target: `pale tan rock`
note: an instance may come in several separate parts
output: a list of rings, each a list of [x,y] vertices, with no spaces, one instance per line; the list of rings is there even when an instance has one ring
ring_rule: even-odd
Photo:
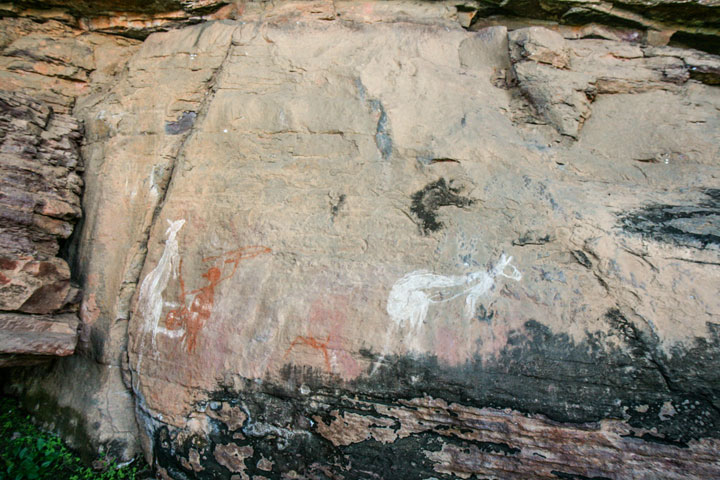
[[[559,34],[547,29],[540,27],[528,27],[530,28],[516,30],[510,33],[508,37],[511,45],[510,54],[512,61],[516,63],[521,61],[528,60],[543,64],[547,64],[559,69],[570,69],[570,63],[569,53],[563,37]]]
[[[62,242],[66,247],[74,225],[81,216],[80,200],[83,190],[82,171],[84,166],[78,148],[82,138],[82,125],[70,114],[78,95],[101,91],[123,67],[138,41],[80,32],[63,23],[68,17],[45,11],[33,16],[37,21],[8,17],[0,19],[3,53],[0,57],[0,111],[0,244],[3,260],[0,264],[0,309],[37,313],[76,310],[81,298],[80,290],[70,284],[70,272],[66,260],[55,257]],[[3,388],[23,395],[25,404],[48,429],[63,433],[65,442],[92,455],[101,447],[117,458],[130,459],[137,451],[137,427],[134,420],[132,398],[122,381],[119,355],[106,365],[98,363],[86,353],[100,340],[87,333],[89,329],[85,324],[79,330],[85,334],[78,347],[85,356],[71,355],[78,344],[77,317],[72,313],[75,322],[71,333],[45,332],[31,328],[30,321],[42,326],[49,316],[22,316],[29,331],[4,331],[3,337],[12,344],[7,349],[24,349],[25,353],[4,353],[1,362],[3,367],[45,364],[43,374],[32,377],[29,370],[13,370]]]
[[[379,478],[502,477],[712,478],[717,475],[717,295],[718,261],[716,176],[720,126],[716,88],[692,76],[691,64],[713,73],[715,57],[624,43],[616,31],[616,41],[562,39],[549,31],[534,29],[509,35],[502,26],[469,33],[453,23],[458,17],[447,3],[306,4],[251,5],[221,14],[241,21],[220,21],[148,37],[113,84],[87,92],[74,109],[87,129],[85,214],[77,258],[84,280],[82,354],[60,361],[47,383],[26,379],[27,396],[51,392],[61,406],[82,405],[96,443],[120,442],[122,455],[134,450],[134,409],[145,454],[162,477],[209,475],[302,478],[342,477],[360,473]],[[83,392],[61,388],[82,371]]]
[[[556,128],[560,134],[577,139],[583,125],[591,115],[593,102],[598,94],[612,94],[637,93],[654,90],[675,90],[690,79],[695,71],[698,78],[711,79],[706,83],[711,83],[713,78],[710,56],[707,64],[698,58],[695,66],[670,53],[672,49],[665,49],[665,56],[658,56],[652,48],[644,50],[637,45],[603,40],[585,39],[566,41],[558,34],[541,27],[531,27],[510,32],[509,37],[513,70],[519,86],[541,118]]]
[[[618,212],[632,212],[658,201],[698,209],[710,198],[702,192],[658,194],[635,167],[634,152],[652,144],[649,133],[635,133],[629,124],[641,120],[650,125],[662,104],[673,106],[666,116],[678,113],[689,98],[697,99],[682,115],[704,119],[696,125],[709,136],[692,158],[712,159],[717,128],[712,88],[687,79],[687,71],[674,57],[656,61],[637,46],[597,40],[562,41],[570,60],[567,70],[525,59],[513,64],[520,86],[548,101],[547,118],[576,141],[561,144],[551,130],[511,122],[515,93],[492,86],[499,72],[511,68],[509,47],[502,27],[476,33],[405,24],[348,27],[334,23],[278,24],[218,24],[152,37],[130,64],[126,79],[87,112],[89,135],[104,143],[88,149],[88,158],[124,158],[87,177],[89,190],[99,191],[100,178],[127,178],[130,186],[102,184],[108,199],[133,191],[144,203],[91,202],[93,221],[116,225],[120,207],[136,219],[120,232],[149,232],[147,258],[133,251],[136,233],[84,239],[90,249],[119,252],[110,262],[125,266],[124,276],[137,282],[130,321],[129,366],[140,407],[138,421],[153,428],[163,424],[185,438],[207,431],[198,406],[217,401],[200,392],[235,392],[245,407],[210,409],[204,415],[238,436],[234,447],[219,444],[206,452],[231,465],[227,452],[275,437],[290,444],[314,431],[339,448],[371,441],[391,446],[424,429],[453,422],[451,413],[428,413],[424,426],[402,426],[339,408],[333,420],[311,415],[361,390],[354,381],[385,388],[383,373],[405,358],[421,363],[432,357],[442,371],[474,372],[498,396],[504,387],[517,396],[530,379],[504,371],[485,378],[481,364],[536,374],[531,352],[526,366],[508,356],[542,329],[547,337],[581,345],[597,337],[602,355],[624,355],[643,347],[659,357],[709,335],[708,324],[719,307],[710,289],[692,284],[692,275],[714,276],[717,250],[713,243],[704,249],[662,242],[623,229]],[[478,450],[468,456],[448,443],[428,454],[439,471],[486,476],[514,465],[551,476],[556,461],[578,474],[603,477],[621,471],[651,476],[661,463],[639,464],[620,434],[595,439],[575,442],[583,448],[608,448],[607,457],[564,451],[553,439],[538,464],[502,450],[512,436],[485,440],[504,453],[488,465]],[[257,417],[252,381],[301,396],[289,400],[303,415]],[[593,389],[600,379],[563,351],[539,351],[545,369],[568,371]],[[426,309],[402,311],[402,279],[411,282],[440,281]],[[585,406],[552,394],[566,382],[555,373],[538,384],[552,393],[525,399],[535,412],[561,398],[562,408],[582,410]],[[155,81],[144,74],[149,59],[163,76],[194,56],[203,75]],[[491,278],[468,317],[469,296],[454,278]],[[95,270],[106,279],[92,288],[97,298],[116,299],[123,283]],[[97,111],[123,116],[112,99],[128,97],[132,120],[98,121]],[[633,356],[646,379],[662,391],[662,374]],[[666,182],[695,182],[705,160],[693,171],[675,170]],[[124,167],[129,161],[154,175],[173,176],[154,184]],[[690,455],[699,472],[711,472],[703,445]],[[333,384],[342,391],[314,401],[310,391]],[[403,382],[422,384],[422,375],[393,369]],[[557,438],[575,435],[588,431],[564,423]],[[657,148],[681,147],[669,137],[653,137]],[[151,433],[145,439],[146,454],[152,458],[159,447]],[[133,94],[132,86],[163,90],[166,95]],[[146,215],[155,206],[154,190],[164,201],[156,219]],[[231,468],[261,461],[253,452]],[[704,260],[696,265],[671,259],[677,255]],[[654,346],[638,347],[632,338],[646,338]],[[643,435],[637,429],[622,421],[617,428]],[[470,442],[470,436],[459,431],[447,434]],[[518,383],[498,387],[491,378]],[[420,270],[431,270],[437,277],[423,277]],[[476,424],[465,418],[457,428]],[[599,390],[588,398],[605,398]]]

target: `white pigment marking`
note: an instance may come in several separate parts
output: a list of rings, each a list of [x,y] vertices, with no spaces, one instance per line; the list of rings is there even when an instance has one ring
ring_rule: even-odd
[[[155,268],[146,276],[141,285],[138,300],[138,310],[144,318],[144,331],[151,331],[154,346],[156,334],[161,333],[173,337],[178,337],[185,333],[181,329],[171,331],[159,326],[159,322],[164,305],[162,294],[166,288],[171,276],[177,278],[180,258],[177,238],[177,234],[184,224],[185,219],[173,221],[168,220],[169,226],[166,232],[167,239],[163,253]]]
[[[400,328],[408,328],[412,331],[417,331],[424,322],[431,304],[446,302],[467,294],[465,314],[467,319],[471,319],[475,312],[477,300],[492,289],[496,278],[500,276],[519,281],[522,277],[519,271],[510,263],[512,258],[503,254],[496,266],[489,271],[479,271],[457,276],[446,276],[420,271],[409,273],[396,282],[389,293],[386,310],[395,323]],[[512,268],[512,272],[506,275],[505,270],[508,266]],[[456,287],[460,287],[460,292],[456,291]]]
[[[418,332],[424,322],[431,304],[447,302],[466,294],[465,316],[468,321],[474,316],[478,299],[491,290],[497,277],[503,277],[518,281],[523,277],[518,269],[510,263],[512,258],[502,254],[498,264],[489,271],[479,271],[457,276],[445,276],[422,271],[413,272],[404,276],[393,285],[389,294],[386,309],[394,323],[393,328],[389,329],[385,337],[385,344],[370,373],[374,374],[382,363],[390,345],[391,340],[399,330],[405,330],[405,343]],[[504,273],[507,267],[513,268],[510,274]]]

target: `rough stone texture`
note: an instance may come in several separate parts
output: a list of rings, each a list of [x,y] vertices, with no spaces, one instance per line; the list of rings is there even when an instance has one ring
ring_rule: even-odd
[[[67,239],[81,214],[80,203],[82,181],[78,173],[82,169],[77,144],[82,135],[79,123],[68,115],[56,115],[47,105],[35,101],[23,94],[0,91],[0,209],[0,311],[17,312],[12,314],[0,313],[0,366],[36,364],[53,356],[66,356],[73,353],[77,340],[77,315],[69,314],[56,318],[52,314],[70,308],[79,301],[77,289],[71,286],[69,266],[65,260],[55,257],[59,249],[59,242]],[[23,315],[18,312],[47,315]]]
[[[40,94],[40,80],[12,76],[42,69],[58,85],[50,99],[85,123],[85,223],[70,252],[83,285],[81,352],[42,372],[19,372],[8,381],[39,412],[63,412],[61,429],[76,445],[95,444],[122,458],[135,452],[134,407],[144,451],[162,478],[712,478],[720,476],[720,347],[718,158],[720,154],[719,58],[699,52],[663,46],[673,34],[642,21],[623,29],[598,26],[534,28],[481,27],[482,5],[409,2],[317,2],[266,4],[258,1],[217,14],[241,21],[218,21],[148,37],[141,47],[52,21],[36,26],[14,18],[5,36],[9,58],[33,59],[20,69],[0,69],[19,88],[25,81]],[[62,50],[93,51],[94,62],[75,70],[88,55],[33,54],[52,47],[44,28],[54,28]],[[100,69],[98,51],[117,52],[114,63]],[[712,22],[713,4],[694,5]],[[81,86],[74,94],[65,82],[68,74]],[[662,10],[648,7],[653,22],[660,22]]]
[[[555,127],[561,134],[576,138],[583,124],[591,113],[591,104],[598,94],[620,94],[661,90],[672,91],[692,77],[708,84],[717,84],[716,76],[720,66],[717,57],[697,52],[687,52],[671,49],[644,48],[638,45],[592,40],[565,41],[560,34],[538,27],[514,30],[509,34],[511,54],[515,76],[520,88],[530,101],[540,117]]]
[[[122,382],[119,359],[112,365],[101,365],[87,352],[92,341],[88,326],[83,323],[78,336],[77,310],[83,295],[73,282],[83,282],[82,273],[73,267],[72,283],[69,264],[75,255],[70,237],[74,225],[81,217],[80,198],[83,186],[80,176],[83,166],[79,150],[82,134],[81,125],[72,113],[77,96],[107,89],[139,42],[74,29],[56,20],[35,21],[25,18],[1,18],[0,23],[0,85],[0,199],[0,308],[3,321],[0,364],[5,367],[45,364],[59,355],[70,356],[78,342],[83,354],[57,360],[52,366],[45,365],[36,370],[4,370],[4,390],[24,394],[25,405],[36,411],[46,427],[63,433],[74,447],[88,450],[109,447],[130,456],[137,451],[137,428],[133,417],[131,396]],[[83,302],[82,317],[93,311],[92,298]],[[67,324],[59,332],[58,318]]]
[[[96,2],[61,0],[42,2],[35,0],[22,0],[0,5],[0,16],[22,17],[38,21],[54,20],[89,31],[109,33],[144,39],[149,34],[213,20],[230,19],[251,22],[259,19],[288,21],[309,16],[322,20],[336,20],[370,22],[384,22],[409,21],[436,24],[444,22],[477,30],[497,21],[513,23],[518,17],[543,22],[556,28],[568,25],[589,28],[602,35],[631,35],[633,40],[643,39],[665,45],[668,41],[720,54],[720,4],[715,0],[620,0],[606,1],[548,0],[544,1],[508,0],[501,2],[494,0],[432,0],[396,0],[392,2],[377,0],[363,2],[342,0],[315,0],[275,2],[267,0],[252,1],[238,0],[162,0],[153,2],[105,0]]]
[[[4,367],[39,363],[53,357],[70,355],[74,352],[77,341],[77,332],[78,320],[75,314],[63,314],[56,316],[41,316],[5,313],[0,313],[0,367]]]
[[[78,173],[82,170],[77,144],[82,135],[81,126],[70,116],[53,114],[52,110],[23,94],[0,92],[0,181],[3,187],[1,196],[2,212],[0,227],[0,246],[6,255],[22,256],[26,255],[42,258],[49,258],[57,254],[59,247],[58,242],[67,239],[71,234],[73,224],[81,217],[80,200],[82,181]],[[3,270],[7,272],[9,265],[3,265]],[[3,301],[0,308],[8,309]]]
[[[87,329],[86,353],[109,366],[125,355],[145,452],[166,478],[470,478],[706,478],[719,475],[718,298],[717,163],[720,133],[718,88],[692,75],[693,61],[709,72],[717,68],[717,57],[682,50],[595,39],[572,40],[543,29],[509,32],[501,26],[476,32],[423,22],[329,21],[321,9],[300,17],[284,13],[252,23],[217,22],[148,37],[111,89],[83,97],[75,110],[86,125],[86,218],[78,243],[78,264],[85,277],[83,319]]]
[[[105,87],[119,73],[139,42],[134,40],[95,33],[87,33],[70,27],[62,22],[55,20],[34,21],[27,18],[0,18],[0,46],[2,50],[0,57],[0,82],[3,90],[23,93],[50,107],[55,114],[71,114],[77,97]]]

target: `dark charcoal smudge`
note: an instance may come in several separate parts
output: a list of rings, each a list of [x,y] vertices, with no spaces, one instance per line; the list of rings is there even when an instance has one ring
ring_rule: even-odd
[[[421,222],[420,226],[422,234],[427,235],[431,232],[435,232],[441,229],[443,225],[437,218],[438,207],[453,206],[461,208],[469,206],[473,204],[473,200],[459,195],[461,189],[449,186],[444,177],[440,179],[427,185],[421,190],[413,194],[411,198],[412,200],[411,210]]]
[[[583,251],[579,250],[575,250],[571,252],[575,258],[578,262],[578,263],[587,268],[592,268],[592,263],[589,257]]]
[[[578,474],[567,473],[553,470],[551,474],[560,479],[567,480],[612,480],[607,477],[600,477],[596,476],[594,477],[590,477]]]
[[[165,129],[166,134],[171,135],[176,135],[181,134],[191,129],[194,124],[197,115],[195,112],[187,111],[181,114],[176,121],[172,122],[166,122]]]
[[[331,202],[331,217],[334,218],[336,217],[340,210],[344,205],[346,200],[346,194],[342,194],[338,197],[336,202]]]
[[[535,245],[543,245],[548,243],[552,241],[553,239],[550,234],[541,237],[530,233],[524,235],[517,239],[513,240],[512,244],[516,246]]]
[[[720,245],[720,189],[708,189],[703,192],[710,199],[694,204],[680,205],[658,204],[649,205],[639,210],[625,213],[620,216],[620,226],[627,232],[641,235],[646,238],[656,241],[694,248],[704,248],[710,245]]]
[[[720,326],[709,324],[710,339],[698,339],[692,348],[674,351],[670,357],[664,355],[651,335],[644,333],[615,308],[597,320],[608,324],[610,332],[590,334],[585,341],[577,343],[565,334],[555,334],[537,321],[527,321],[523,329],[510,333],[507,345],[493,362],[477,359],[460,366],[448,366],[432,356],[386,356],[377,372],[349,382],[310,367],[285,365],[278,379],[259,382],[245,379],[232,390],[221,386],[209,395],[209,401],[240,405],[249,417],[238,431],[229,431],[227,425],[212,419],[208,438],[192,438],[179,445],[177,434],[165,427],[155,431],[155,445],[157,462],[177,479],[197,476],[183,464],[191,447],[200,453],[203,478],[229,478],[231,473],[213,457],[216,446],[226,444],[252,447],[253,454],[243,462],[248,475],[281,478],[283,473],[293,470],[302,478],[391,479],[455,478],[437,471],[427,454],[449,446],[460,451],[512,456],[521,452],[509,438],[507,443],[475,441],[459,437],[444,425],[429,425],[427,430],[386,444],[372,439],[349,445],[334,445],[317,432],[317,422],[327,423],[351,413],[392,423],[388,428],[398,430],[397,418],[387,416],[378,406],[397,406],[405,400],[428,396],[472,407],[510,408],[528,414],[541,414],[559,422],[590,423],[609,418],[625,418],[632,427],[655,433],[634,438],[684,448],[691,439],[720,436],[720,406],[715,404],[720,396]],[[557,471],[553,474],[562,479],[587,479],[588,472],[573,473]],[[262,457],[273,461],[272,472],[262,471],[257,466]],[[674,416],[662,415],[664,403],[673,405]],[[364,350],[360,354],[377,361],[378,355]],[[552,385],[553,395],[538,395]]]

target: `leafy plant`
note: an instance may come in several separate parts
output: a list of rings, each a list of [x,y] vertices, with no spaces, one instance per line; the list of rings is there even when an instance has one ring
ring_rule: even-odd
[[[92,464],[99,468],[94,469],[88,466],[73,452],[64,445],[59,437],[41,430],[31,423],[30,416],[21,410],[16,401],[10,398],[0,398],[0,480],[138,480],[149,477],[148,467],[138,459],[125,466],[119,466],[113,459],[102,457]]]

